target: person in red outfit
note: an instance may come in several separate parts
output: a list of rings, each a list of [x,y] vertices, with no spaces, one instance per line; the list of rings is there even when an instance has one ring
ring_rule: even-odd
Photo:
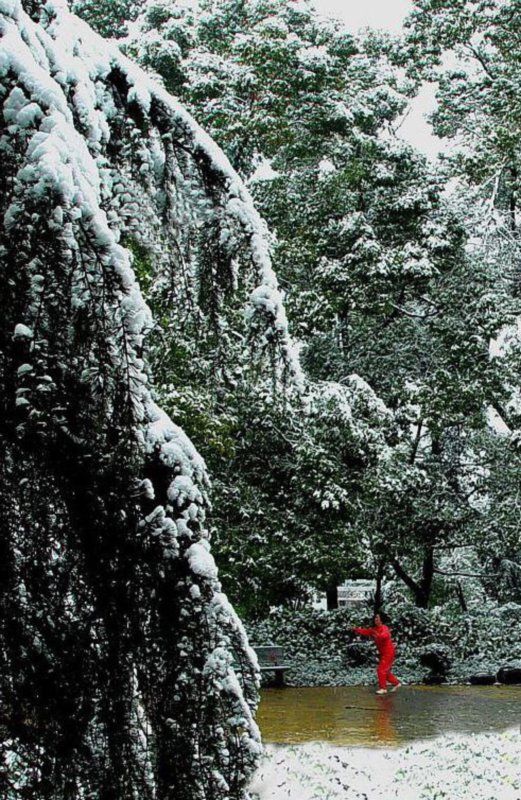
[[[353,632],[360,635],[373,638],[377,648],[379,656],[379,662],[377,668],[377,674],[379,687],[376,694],[387,694],[387,683],[391,684],[391,692],[395,691],[400,685],[400,681],[392,674],[391,669],[395,656],[395,645],[392,640],[389,628],[383,624],[380,615],[376,614],[374,618],[374,628],[352,628]]]

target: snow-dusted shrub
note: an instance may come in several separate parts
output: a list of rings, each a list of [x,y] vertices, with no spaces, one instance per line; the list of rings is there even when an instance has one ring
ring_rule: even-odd
[[[476,609],[463,616],[459,632],[458,652],[462,658],[480,657],[487,658],[491,655],[501,661],[521,658],[521,606],[513,603],[509,603],[503,606],[493,603],[485,604],[482,609]]]
[[[352,640],[352,636],[348,631],[357,624],[354,612],[344,610],[328,611],[309,609],[297,611],[289,609],[275,609],[267,619],[256,623],[250,623],[248,627],[252,643],[256,645],[271,644],[280,645],[290,650],[290,657],[319,652],[325,656],[337,654]]]
[[[501,666],[521,660],[521,607],[511,603],[501,607],[494,603],[464,613],[451,605],[435,607],[429,610],[419,609],[409,603],[395,603],[387,609],[391,629],[397,645],[396,671],[406,682],[418,682],[426,677],[430,665],[422,665],[422,655],[437,651],[446,660],[448,681],[466,681],[473,672],[486,671],[495,674]],[[251,642],[256,645],[275,644],[285,647],[286,660],[293,666],[287,680],[297,685],[349,685],[373,682],[376,653],[373,645],[355,637],[354,640],[367,650],[367,666],[353,667],[349,658],[350,627],[371,624],[370,614],[342,609],[334,611],[277,609],[264,621],[248,625]]]
[[[344,609],[329,612],[320,610],[308,609],[297,611],[282,609],[276,609],[267,620],[248,625],[249,638],[253,645],[275,644],[284,647],[286,661],[293,667],[287,676],[288,683],[299,685],[342,685],[346,683],[367,683],[373,679],[375,658],[371,644],[361,639],[355,639],[350,629],[360,623],[360,615]],[[365,650],[367,666],[354,666],[349,656],[349,648],[352,641],[358,641],[361,650]]]

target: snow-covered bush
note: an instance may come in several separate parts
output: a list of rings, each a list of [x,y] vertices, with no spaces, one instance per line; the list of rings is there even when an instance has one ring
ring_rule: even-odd
[[[521,659],[521,607],[514,604],[502,606],[492,603],[464,613],[450,605],[438,606],[428,610],[415,608],[409,602],[388,607],[389,625],[397,645],[396,671],[405,682],[421,682],[428,674],[428,666],[422,665],[422,654],[436,650],[446,659],[448,680],[458,682],[467,680],[475,672],[488,672],[495,675],[501,666],[515,663]],[[349,658],[349,642],[353,640],[350,630],[354,626],[371,624],[370,612],[341,609],[333,611],[308,609],[300,611],[278,609],[262,622],[248,625],[250,639],[254,645],[279,645],[284,647],[286,659],[292,668],[288,675],[288,682],[298,685],[349,685],[374,681],[374,667],[376,663],[376,652],[373,645],[354,637],[367,651],[366,665],[353,667]]]

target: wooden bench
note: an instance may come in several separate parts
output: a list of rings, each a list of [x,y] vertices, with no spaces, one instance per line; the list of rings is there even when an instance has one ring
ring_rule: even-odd
[[[254,648],[257,655],[261,672],[273,672],[275,677],[275,685],[282,687],[284,684],[284,672],[292,668],[285,663],[283,648],[276,646],[261,646]]]

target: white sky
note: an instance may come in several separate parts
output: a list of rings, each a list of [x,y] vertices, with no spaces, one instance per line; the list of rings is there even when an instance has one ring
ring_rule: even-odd
[[[398,32],[406,15],[412,9],[412,0],[314,0],[315,7],[322,14],[344,20],[349,28],[355,31],[364,26],[376,27]]]
[[[397,34],[400,31],[404,18],[412,8],[412,0],[314,0],[314,5],[321,14],[343,20],[348,28],[354,32],[363,27],[371,27],[384,29]],[[430,127],[424,117],[435,108],[434,89],[426,84],[413,103],[408,115],[400,128],[400,135],[428,156],[435,157],[444,147],[444,143],[432,135]]]

